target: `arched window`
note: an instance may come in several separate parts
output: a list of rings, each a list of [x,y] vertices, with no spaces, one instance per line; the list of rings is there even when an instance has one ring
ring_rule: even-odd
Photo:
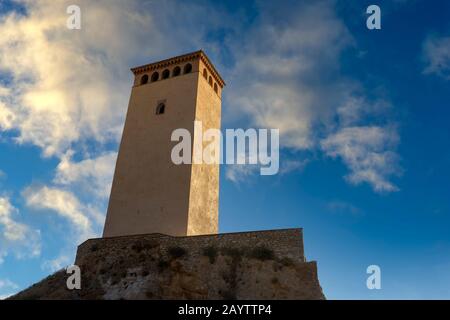
[[[163,103],[159,103],[156,109],[156,115],[164,114],[165,110],[165,104]]]
[[[205,79],[208,79],[208,74],[206,68],[203,70],[203,75]]]
[[[170,71],[167,69],[165,69],[162,74],[162,79],[166,79],[169,78],[170,74]]]
[[[158,72],[154,72],[151,77],[151,82],[153,82],[158,81],[159,77],[159,73]]]
[[[179,76],[181,72],[181,68],[178,66],[174,68],[173,71],[172,76],[174,77]]]
[[[213,82],[211,75],[209,78],[209,81],[208,81],[211,86],[212,86]]]
[[[187,74],[191,72],[192,70],[192,65],[189,63],[185,65],[184,70],[184,74]]]
[[[141,79],[140,84],[143,85],[148,83],[148,78],[149,80],[148,74],[147,76],[146,74],[142,76]]]
[[[218,88],[217,83],[214,83],[214,90],[217,94],[218,92]]]

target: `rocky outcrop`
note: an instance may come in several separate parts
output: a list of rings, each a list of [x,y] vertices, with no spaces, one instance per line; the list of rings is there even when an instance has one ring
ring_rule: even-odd
[[[65,281],[69,276],[63,269],[10,299],[324,299],[317,275],[317,267],[315,262],[306,262],[303,256],[302,229],[279,230],[187,237],[173,237],[157,234],[96,239],[89,240],[80,245],[75,263],[81,270],[81,290],[67,290]]]

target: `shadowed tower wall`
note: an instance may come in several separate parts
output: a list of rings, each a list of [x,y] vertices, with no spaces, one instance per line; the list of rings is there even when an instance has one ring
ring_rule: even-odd
[[[218,229],[219,165],[203,164],[174,164],[171,159],[172,148],[179,142],[171,142],[172,131],[179,128],[186,128],[194,139],[194,121],[202,121],[203,132],[210,128],[220,129],[221,113],[221,95],[224,82],[207,57],[201,50],[193,53],[161,61],[132,69],[135,76],[117,161],[114,176],[103,235],[105,237],[152,233],[160,233],[176,236],[208,234],[216,234]],[[193,146],[197,141],[192,141]]]

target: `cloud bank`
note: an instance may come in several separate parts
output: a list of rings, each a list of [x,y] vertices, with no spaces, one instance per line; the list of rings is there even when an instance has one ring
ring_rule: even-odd
[[[12,205],[8,197],[2,195],[0,198],[0,265],[3,261],[3,258],[11,252],[18,258],[36,257],[40,255],[41,251],[41,244],[40,231],[36,229],[33,229],[29,226],[17,220],[19,213],[18,209]]]
[[[294,3],[290,6],[278,6],[268,3],[261,4],[260,14],[250,29],[237,40],[230,41],[230,45],[236,56],[236,62],[231,75],[230,88],[226,98],[232,114],[247,114],[252,125],[259,127],[279,128],[282,147],[293,150],[314,152],[323,151],[326,156],[341,159],[350,172],[345,179],[353,184],[367,183],[377,192],[391,192],[399,189],[391,179],[401,173],[396,148],[400,140],[395,128],[389,120],[388,109],[389,102],[382,99],[369,99],[365,88],[356,80],[344,76],[340,69],[340,61],[345,51],[357,45],[342,21],[337,17],[331,1],[320,1],[312,3]],[[249,171],[235,165],[228,169],[227,176],[233,180],[242,175],[247,176]],[[377,133],[373,140],[357,137],[358,134],[368,134]]]
[[[450,80],[450,37],[440,36],[442,37],[434,36],[429,36],[425,41],[423,45],[423,52],[424,58],[427,64],[424,70],[424,74],[434,74],[442,77],[446,79],[446,80]]]

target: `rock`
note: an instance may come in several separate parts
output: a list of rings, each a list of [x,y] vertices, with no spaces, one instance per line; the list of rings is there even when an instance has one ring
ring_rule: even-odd
[[[60,271],[12,297],[9,299],[228,299],[325,299],[318,280],[316,262],[306,262],[303,253],[302,229],[288,229],[185,237],[174,237],[158,234],[139,235],[88,240],[79,246],[75,263],[81,270],[81,290],[67,290],[66,281],[69,276],[64,270]]]

